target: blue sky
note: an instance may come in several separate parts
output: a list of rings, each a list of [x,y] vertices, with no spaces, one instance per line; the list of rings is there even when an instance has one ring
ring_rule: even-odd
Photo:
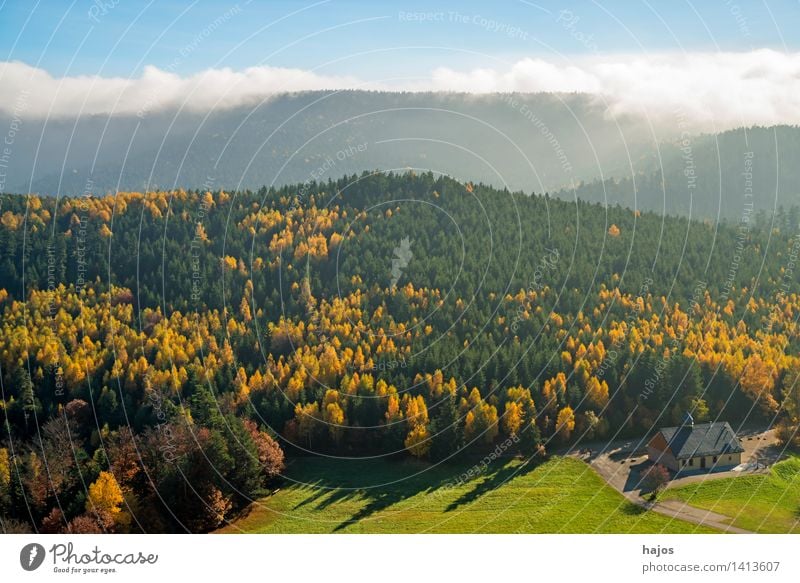
[[[797,51],[799,42],[800,3],[793,1],[753,1],[739,0],[620,2],[533,2],[509,0],[490,2],[403,2],[332,0],[325,2],[284,0],[258,1],[135,2],[131,0],[20,1],[0,0],[0,61],[20,61],[40,67],[57,77],[64,75],[138,76],[147,64],[183,75],[214,67],[244,68],[259,65],[313,69],[332,75],[354,75],[364,79],[385,77],[388,68],[397,76],[425,75],[435,67],[468,68],[492,66],[530,56],[557,59],[597,53],[604,54],[685,51],[744,51],[761,47]]]
[[[713,130],[757,124],[799,123],[800,105],[800,0],[658,0],[603,2],[588,0],[555,3],[530,0],[463,1],[299,0],[202,0],[176,1],[92,0],[32,1],[0,0],[0,83],[5,99],[0,100],[0,114],[65,117],[90,114],[135,115],[181,107],[197,111],[253,105],[279,92],[355,88],[420,91],[501,92],[584,92],[602,97],[610,113],[668,117],[678,111]],[[23,112],[16,111],[19,95],[26,105]]]

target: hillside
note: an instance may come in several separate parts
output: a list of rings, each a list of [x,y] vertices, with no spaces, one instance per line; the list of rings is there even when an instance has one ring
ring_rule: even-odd
[[[503,191],[428,174],[374,174],[253,192],[154,192],[90,198],[4,197],[2,203],[0,250],[2,403],[17,449],[0,446],[0,462],[22,467],[2,484],[1,511],[40,526],[65,490],[77,501],[61,511],[62,521],[82,519],[81,480],[100,480],[110,466],[131,494],[131,508],[151,508],[135,522],[114,521],[117,530],[209,530],[259,494],[283,464],[283,452],[292,460],[305,453],[345,456],[415,457],[433,461],[478,458],[505,442],[508,452],[529,457],[557,444],[642,434],[657,426],[678,421],[688,409],[699,419],[722,417],[730,421],[778,418],[785,427],[797,426],[797,395],[789,391],[800,373],[797,333],[798,280],[794,274],[800,239],[789,214],[755,215],[748,229]],[[56,486],[43,484],[41,451],[56,452],[67,428],[81,439],[75,459],[64,459]],[[202,486],[190,495],[178,485]],[[25,515],[25,495],[36,500]],[[131,450],[147,452],[139,464]]]
[[[584,200],[695,218],[746,223],[760,210],[770,215],[780,210],[800,206],[800,169],[796,163],[800,152],[800,129],[796,126],[777,127],[740,129],[712,135],[690,136],[661,144],[658,155],[654,151],[637,164],[635,175],[617,175],[605,181],[592,181],[572,190],[566,190],[556,195],[569,199],[577,197]],[[800,224],[800,214],[796,210],[792,215],[793,224]]]

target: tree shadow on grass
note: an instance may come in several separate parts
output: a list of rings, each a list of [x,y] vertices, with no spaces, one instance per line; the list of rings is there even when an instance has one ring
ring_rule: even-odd
[[[406,480],[402,480],[376,488],[360,489],[353,493],[368,500],[367,504],[348,519],[339,524],[333,531],[338,532],[351,525],[357,523],[381,512],[407,499],[415,497],[419,494],[434,495],[441,488],[447,486],[449,479],[442,479],[440,474],[441,468],[432,473],[422,473]],[[326,499],[326,503],[331,503]]]
[[[500,462],[496,462],[489,466],[488,472],[484,473],[485,478],[477,482],[474,488],[449,504],[445,510],[447,513],[455,510],[461,506],[469,504],[488,493],[504,485],[510,480],[524,475],[535,468],[538,464],[530,461],[526,462],[521,465],[515,464],[511,464],[512,459],[506,459]]]
[[[323,471],[305,484],[294,486],[308,491],[308,496],[295,505],[294,510],[310,506],[315,511],[321,511],[347,500],[362,500],[366,503],[351,516],[334,527],[333,532],[340,532],[348,527],[375,516],[397,504],[421,494],[427,496],[436,496],[451,488],[474,484],[474,488],[450,504],[445,511],[451,511],[463,505],[470,503],[519,475],[523,475],[535,467],[537,463],[529,463],[522,466],[512,463],[510,457],[490,464],[487,471],[474,478],[461,478],[478,465],[461,463],[433,466],[419,463],[387,462],[357,462],[348,468],[346,473],[329,473]],[[373,486],[361,486],[368,475],[372,480]]]
[[[413,497],[425,488],[414,489],[406,488],[404,489],[398,488],[387,489],[365,495],[370,498],[368,504],[354,514],[348,519],[342,522],[334,528],[334,532],[338,532],[348,527],[383,511],[405,499]]]
[[[633,503],[626,500],[624,504],[619,505],[618,509],[622,514],[630,516],[640,516],[649,512],[649,509],[638,505]]]
[[[306,461],[303,483],[296,483],[291,487],[308,495],[294,505],[293,509],[309,508],[316,512],[321,512],[340,503],[350,501],[364,501],[364,506],[347,519],[338,524],[332,531],[338,532],[353,524],[368,518],[408,498],[433,492],[444,482],[441,469],[422,462],[392,460],[388,461],[366,460],[348,463],[345,469],[312,459]],[[314,463],[320,467],[314,468]]]
[[[321,510],[329,506],[335,502],[339,502],[351,497],[355,494],[355,490],[334,487],[329,484],[325,484],[323,480],[319,479],[311,483],[300,486],[298,488],[311,490],[311,494],[293,507],[293,510],[297,510],[306,506],[317,503],[316,509]]]
[[[362,498],[377,499],[386,497],[386,490],[379,487],[345,487],[333,480],[319,479],[313,482],[303,485],[302,489],[311,491],[309,495],[294,506],[293,511],[304,507],[313,505],[315,511],[322,511],[336,504],[354,499]],[[401,483],[387,486],[390,491],[404,489],[403,495],[398,495],[399,499],[415,495],[418,492],[409,492],[409,488]]]

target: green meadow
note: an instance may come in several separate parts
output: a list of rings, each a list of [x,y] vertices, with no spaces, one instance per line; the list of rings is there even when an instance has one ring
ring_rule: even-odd
[[[800,457],[793,456],[774,465],[768,474],[746,475],[732,478],[718,479],[664,491],[659,499],[674,499],[683,501],[693,506],[711,511],[731,517],[733,525],[756,532],[771,533],[800,533]]]
[[[225,528],[221,532],[271,533],[671,533],[714,532],[708,529],[646,511],[631,503],[610,487],[584,462],[571,458],[554,458],[536,465],[514,460],[499,462],[467,480],[459,477],[468,474],[471,466],[449,465],[434,466],[411,460],[336,460],[325,457],[293,460],[287,469],[287,478],[278,491],[252,505],[246,514]]]

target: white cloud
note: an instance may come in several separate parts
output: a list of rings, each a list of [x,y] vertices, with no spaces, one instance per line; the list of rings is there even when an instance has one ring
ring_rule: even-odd
[[[525,58],[505,68],[484,68],[462,71],[441,67],[434,69],[427,80],[401,86],[365,82],[354,77],[326,76],[305,70],[267,67],[254,67],[239,71],[228,69],[212,69],[185,78],[154,67],[147,67],[141,77],[131,79],[90,76],[55,78],[44,71],[18,62],[0,64],[0,85],[9,96],[27,89],[24,114],[38,117],[83,114],[129,114],[183,106],[196,112],[251,104],[276,93],[301,90],[355,88],[454,91],[478,93],[517,91],[522,92],[584,92],[598,95],[606,101],[612,114],[647,114],[656,121],[663,119],[674,120],[676,109],[698,129],[710,130],[757,124],[800,123],[800,53],[785,53],[767,49],[739,53],[703,53],[620,56],[599,56],[577,59],[566,65],[537,58]],[[0,101],[0,110],[8,114],[16,102],[13,98]]]
[[[564,67],[539,59],[526,58],[513,64],[508,71],[500,72],[490,69],[477,69],[465,73],[457,72],[447,68],[438,68],[432,73],[430,88],[437,90],[473,92],[481,93],[502,91],[531,92],[579,92],[600,93],[602,89],[597,78],[582,68],[574,65]]]
[[[636,56],[595,57],[579,60],[568,66],[561,66],[539,59],[522,59],[504,72],[482,69],[465,72],[442,68],[435,70],[431,82],[432,89],[481,92],[502,91],[551,91],[584,92],[601,95],[614,115],[632,114],[647,115],[657,121],[666,119],[674,121],[678,109],[687,122],[705,130],[722,129],[746,125],[800,124],[800,53],[786,53],[762,49],[741,53],[701,53]]]
[[[142,77],[128,79],[117,77],[83,76],[55,78],[45,71],[20,62],[0,63],[0,86],[11,99],[0,100],[0,112],[10,114],[22,104],[23,114],[32,117],[55,117],[102,114],[139,114],[182,106],[192,111],[206,111],[212,108],[224,109],[253,103],[274,93],[325,88],[337,89],[356,86],[360,81],[351,77],[329,77],[298,69],[263,67],[251,67],[238,72],[228,68],[206,70],[184,78],[152,66],[145,67]]]

